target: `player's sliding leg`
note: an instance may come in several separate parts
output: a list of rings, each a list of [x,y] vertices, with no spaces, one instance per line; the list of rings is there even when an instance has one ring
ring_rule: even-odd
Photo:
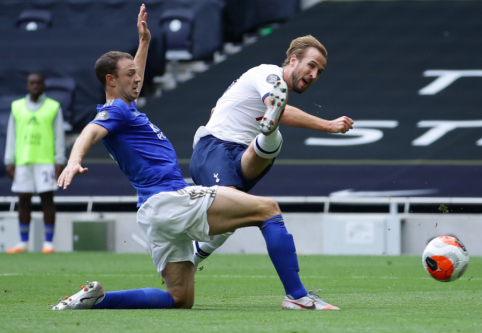
[[[279,207],[273,199],[253,196],[225,187],[219,187],[213,203],[208,211],[208,220],[210,227],[210,234],[222,233],[242,227],[257,225],[260,229],[266,242],[268,253],[285,289],[286,295],[282,307],[286,309],[338,310],[338,308],[322,301],[317,295],[306,290],[300,280],[298,263],[294,241],[292,235],[287,232]]]
[[[191,308],[194,302],[194,270],[192,262],[169,262],[162,272],[162,276],[166,285],[167,291],[154,288],[149,288],[104,292],[103,288],[99,282],[89,282],[77,293],[60,301],[57,305],[52,307],[53,310],[103,309],[157,309],[180,308]]]
[[[149,288],[108,292],[104,292],[103,288],[99,282],[89,282],[77,293],[64,299],[60,299],[58,304],[52,307],[52,310],[71,310],[94,309],[155,309],[170,308],[174,307],[174,301],[168,292],[159,289]]]

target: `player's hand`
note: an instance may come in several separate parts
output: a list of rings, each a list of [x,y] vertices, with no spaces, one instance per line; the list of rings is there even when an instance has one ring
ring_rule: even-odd
[[[55,164],[55,179],[57,179],[58,181],[58,179],[64,168],[65,167],[61,164]]]
[[[138,17],[137,26],[139,34],[139,38],[140,42],[149,42],[151,38],[151,34],[147,26],[147,14],[145,4],[141,4],[140,11]]]
[[[351,129],[353,129],[353,126],[354,122],[351,118],[344,116],[339,118],[338,118],[329,122],[330,124],[328,132],[331,133],[345,133]]]
[[[15,164],[9,164],[7,165],[6,166],[6,172],[8,177],[13,180],[15,175]]]
[[[83,174],[87,172],[89,168],[84,168],[78,163],[73,163],[71,164],[69,163],[58,178],[57,186],[64,189],[65,190],[71,184],[73,177],[77,174]]]

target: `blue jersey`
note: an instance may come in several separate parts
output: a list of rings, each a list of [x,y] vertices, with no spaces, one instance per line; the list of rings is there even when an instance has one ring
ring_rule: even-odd
[[[138,207],[142,205],[149,197],[159,192],[179,190],[188,186],[181,174],[177,161],[177,157],[173,146],[159,128],[150,122],[146,115],[137,111],[135,101],[130,106],[121,99],[109,100],[105,105],[97,105],[97,115],[94,120],[90,122],[101,126],[107,129],[109,133],[102,141],[123,172],[137,191],[139,198]]]

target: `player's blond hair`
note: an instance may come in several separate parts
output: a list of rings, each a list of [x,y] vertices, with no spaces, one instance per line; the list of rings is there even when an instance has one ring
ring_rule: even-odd
[[[307,49],[312,48],[316,49],[327,59],[328,54],[326,48],[314,37],[310,35],[306,35],[308,36],[298,37],[292,41],[289,48],[286,52],[287,57],[282,65],[283,67],[289,64],[290,60],[293,55],[296,55],[299,60],[303,59],[304,56]]]

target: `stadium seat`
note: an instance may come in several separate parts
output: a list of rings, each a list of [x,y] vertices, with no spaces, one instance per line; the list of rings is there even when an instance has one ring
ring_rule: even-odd
[[[283,22],[300,12],[300,0],[283,0],[282,3],[278,0],[225,0],[225,13],[224,17],[225,33],[225,38],[229,41],[241,41],[244,33],[254,32],[258,29],[266,25]]]
[[[24,10],[19,16],[17,20],[17,27],[22,30],[31,31],[41,30],[50,28],[52,24],[52,15],[50,11],[46,10],[39,10],[32,9],[28,10]]]
[[[75,79],[68,77],[62,78],[47,78],[45,81],[45,92],[47,96],[59,102],[61,106],[64,118],[64,129],[68,131],[72,130],[71,117],[72,119],[71,107],[73,99],[76,86]]]
[[[193,43],[192,36],[194,21],[194,12],[189,9],[173,9],[165,11],[161,16],[160,21],[162,29],[166,54],[165,55],[166,59],[171,60],[191,60],[193,57],[191,49]]]

